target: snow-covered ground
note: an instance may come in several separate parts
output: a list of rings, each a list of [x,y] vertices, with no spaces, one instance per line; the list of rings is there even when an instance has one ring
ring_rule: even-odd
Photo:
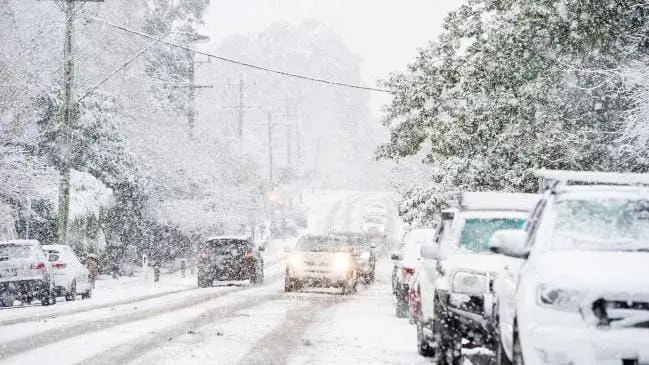
[[[50,307],[21,307],[0,311],[0,363],[5,364],[38,364],[55,353],[57,364],[262,364],[332,364],[336,363],[363,364],[431,364],[432,360],[419,357],[415,347],[415,329],[408,321],[394,317],[394,304],[390,288],[391,263],[383,256],[377,267],[377,283],[368,287],[361,286],[357,295],[341,295],[339,290],[307,289],[298,293],[283,293],[284,246],[295,244],[295,239],[271,241],[264,253],[266,265],[266,284],[259,287],[250,287],[246,284],[197,289],[195,276],[180,277],[179,273],[164,275],[159,283],[139,277],[99,280],[95,298],[84,301],[66,302]],[[360,227],[365,205],[369,200],[382,199],[391,205],[389,195],[351,192],[328,192],[305,197],[312,207],[309,218],[311,231],[323,231],[331,228],[356,229]],[[389,227],[392,244],[400,236],[400,227],[395,214]]]

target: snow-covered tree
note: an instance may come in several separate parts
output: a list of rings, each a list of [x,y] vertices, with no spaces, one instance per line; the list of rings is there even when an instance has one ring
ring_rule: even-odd
[[[410,209],[429,209],[429,201],[439,201],[439,192],[462,189],[475,190],[535,191],[538,186],[530,171],[538,167],[586,170],[622,169],[635,170],[647,168],[630,162],[622,151],[630,146],[617,144],[614,134],[618,133],[630,100],[630,86],[615,70],[646,52],[646,20],[640,15],[648,8],[646,3],[631,4],[622,0],[610,2],[568,0],[554,1],[512,0],[507,1],[471,0],[447,17],[442,34],[438,40],[422,50],[407,72],[393,75],[386,83],[394,95],[384,122],[391,130],[390,141],[379,148],[378,155],[383,158],[398,159],[425,151],[424,163],[430,165],[436,175],[428,189],[410,196]]]

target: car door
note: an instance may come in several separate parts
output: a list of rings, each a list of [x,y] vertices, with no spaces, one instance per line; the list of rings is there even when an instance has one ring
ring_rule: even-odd
[[[89,287],[89,279],[87,270],[73,251],[72,249],[68,248],[67,250],[68,260],[73,268],[73,272],[76,282],[77,287],[76,288],[77,293],[84,293],[88,291]]]
[[[498,300],[498,312],[500,329],[503,346],[508,353],[511,354],[511,347],[513,340],[513,332],[514,322],[516,315],[516,293],[518,285],[520,271],[526,260],[507,256],[503,259],[505,263],[504,267],[502,280],[497,288]],[[523,228],[528,235],[526,245],[530,245],[534,238],[542,214],[547,203],[547,199],[543,198],[537,204],[531,213]]]

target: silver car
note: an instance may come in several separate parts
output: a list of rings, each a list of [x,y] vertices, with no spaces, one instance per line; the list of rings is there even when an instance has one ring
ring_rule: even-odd
[[[0,242],[0,305],[5,306],[12,306],[15,300],[19,300],[24,303],[31,303],[33,299],[40,300],[42,305],[50,305],[56,302],[53,287],[52,268],[47,256],[37,240],[11,240],[6,242]]]
[[[358,279],[357,263],[353,255],[354,251],[347,241],[340,237],[324,235],[308,235],[300,238],[294,249],[289,253],[285,276],[285,292],[298,290],[304,286],[321,287],[335,287],[342,288],[343,294],[356,291]]]

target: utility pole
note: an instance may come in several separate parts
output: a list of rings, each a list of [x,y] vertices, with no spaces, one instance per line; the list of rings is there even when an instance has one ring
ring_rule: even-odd
[[[59,182],[59,199],[57,228],[58,232],[58,242],[61,244],[67,244],[67,238],[69,214],[70,192],[70,168],[71,152],[72,116],[72,99],[74,71],[74,63],[72,52],[72,48],[74,25],[74,0],[65,0],[64,4],[65,20],[64,57],[64,88],[63,103],[61,112],[63,121],[60,138],[62,157]]]
[[[252,84],[246,84],[243,78],[243,75],[241,75],[238,83],[230,83],[231,86],[238,86],[238,102],[236,106],[230,106],[230,108],[236,108],[238,113],[237,117],[237,121],[236,134],[240,142],[243,138],[244,122],[244,115],[245,109],[256,108],[260,108],[256,106],[249,106],[244,104],[245,87],[250,85],[254,85],[254,81]]]
[[[272,112],[268,112],[267,119],[268,141],[269,163],[269,174],[270,186],[271,192],[274,188],[273,177],[273,161],[272,132],[273,127],[272,118]]]
[[[103,2],[103,0],[63,0],[63,6],[65,23],[64,44],[63,101],[61,108],[62,127],[59,137],[60,148],[62,155],[62,161],[59,173],[59,187],[57,227],[58,241],[61,244],[67,244],[68,223],[69,219],[71,152],[71,140],[73,125],[74,108],[73,101],[74,68],[73,45],[74,21],[75,2]]]

